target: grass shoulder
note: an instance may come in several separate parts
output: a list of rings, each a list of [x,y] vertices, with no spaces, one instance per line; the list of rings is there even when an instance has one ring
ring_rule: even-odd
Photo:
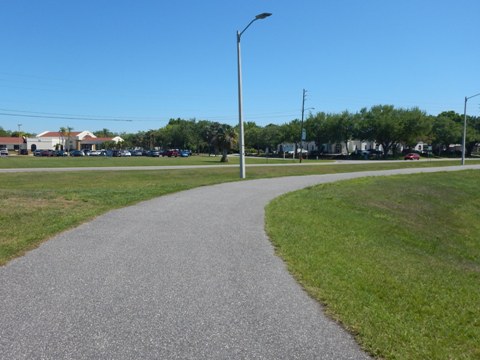
[[[134,204],[137,202],[174,192],[222,182],[238,180],[238,167],[205,168],[196,169],[136,171],[86,171],[18,173],[0,173],[0,181],[2,185],[0,189],[0,265],[30,249],[34,248],[53,235],[78,225],[110,210]],[[269,178],[273,177],[339,173],[343,172],[384,170],[405,167],[451,165],[450,162],[433,163],[403,162],[375,163],[341,164],[320,163],[304,164],[300,166],[260,166],[247,168],[248,179]],[[201,157],[194,161],[203,161]],[[47,159],[52,162],[58,159]],[[207,158],[205,161],[214,161]]]
[[[478,288],[480,281],[480,226],[477,220],[480,215],[480,194],[478,190],[479,171],[467,171],[459,173],[442,173],[375,178],[368,178],[317,186],[280,197],[267,206],[267,230],[280,256],[284,258],[290,270],[313,297],[325,304],[328,312],[356,335],[362,346],[375,356],[388,359],[421,359],[480,358],[480,346],[477,341],[480,337],[480,295]]]
[[[220,162],[220,156],[210,156],[206,154],[185,157],[148,157],[144,156],[140,157],[92,157],[88,156],[80,157],[45,157],[23,156],[11,156],[0,159],[0,169],[25,168],[45,168],[98,167],[121,167],[126,166],[130,167],[139,166],[170,166],[193,165],[219,165],[238,164],[239,160],[237,156],[229,156],[229,162],[225,163]],[[252,157],[245,160],[250,164],[292,163],[294,160],[287,160],[272,158]]]

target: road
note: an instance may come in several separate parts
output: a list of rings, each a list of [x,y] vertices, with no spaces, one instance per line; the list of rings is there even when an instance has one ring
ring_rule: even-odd
[[[90,167],[67,167],[55,168],[51,167],[41,168],[0,168],[0,173],[14,173],[37,172],[58,172],[103,171],[125,171],[164,170],[194,169],[201,168],[205,169],[212,168],[239,168],[238,164],[233,165],[220,163],[217,165],[183,165],[161,166],[118,166],[106,167],[102,166]],[[398,160],[337,160],[333,162],[323,161],[325,162],[306,162],[300,163],[296,162],[282,163],[277,162],[264,164],[248,164],[246,168],[261,167],[308,166],[318,166],[341,165],[349,164],[353,165],[373,163],[371,164],[388,163],[398,163]],[[414,163],[431,162],[436,162],[451,161],[451,159],[424,159]]]
[[[315,184],[367,176],[473,169],[480,170],[480,166],[466,166],[307,176],[243,181],[199,188],[158,198],[108,213],[51,239],[38,248],[0,268],[0,359],[18,359],[369,359],[343,328],[325,316],[322,307],[308,296],[287,271],[282,261],[277,257],[264,231],[264,207],[272,199],[284,193]]]

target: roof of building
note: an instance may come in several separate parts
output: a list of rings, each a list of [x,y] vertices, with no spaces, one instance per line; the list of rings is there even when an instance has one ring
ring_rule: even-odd
[[[24,143],[24,138],[14,137],[0,137],[0,144],[4,145],[9,144],[15,144]]]
[[[64,137],[68,135],[67,133],[63,134],[57,131],[58,132],[49,131],[45,131],[45,132],[38,134],[37,137]],[[70,132],[69,135],[73,137],[78,135],[82,132],[75,131],[77,132]]]

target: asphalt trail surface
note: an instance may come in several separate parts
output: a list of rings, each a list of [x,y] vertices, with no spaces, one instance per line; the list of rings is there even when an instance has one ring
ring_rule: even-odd
[[[283,262],[277,257],[264,231],[264,207],[272,199],[284,193],[316,184],[364,176],[422,172],[480,169],[480,165],[447,168],[409,169],[389,171],[294,177],[245,181],[199,188],[158,198],[108,213],[51,239],[38,248],[0,268],[0,359],[13,359],[369,359],[347,332],[324,315],[322,307],[308,296],[287,271]]]

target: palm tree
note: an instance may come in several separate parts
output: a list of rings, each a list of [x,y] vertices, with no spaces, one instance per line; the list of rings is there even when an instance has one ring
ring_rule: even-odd
[[[228,162],[228,153],[237,143],[238,138],[234,128],[228,125],[224,124],[216,128],[212,138],[212,143],[216,148],[221,150],[222,153],[221,162]]]
[[[65,150],[65,138],[67,131],[68,130],[64,127],[60,127],[59,131],[61,140],[61,144],[62,148],[61,150]]]
[[[70,143],[71,133],[73,129],[72,127],[68,127],[66,128],[67,142],[67,151],[70,151]]]

